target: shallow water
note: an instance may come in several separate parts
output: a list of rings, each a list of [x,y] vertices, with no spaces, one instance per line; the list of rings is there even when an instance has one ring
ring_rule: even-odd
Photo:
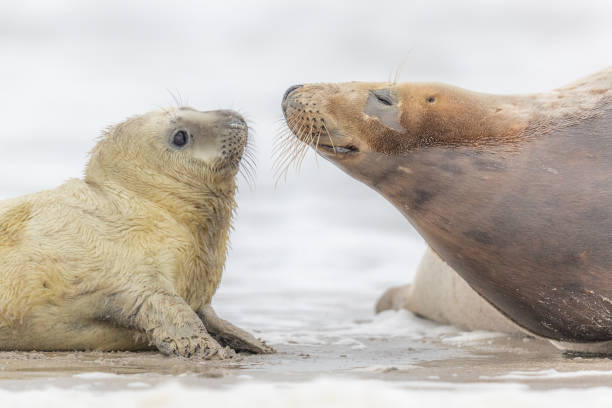
[[[535,92],[553,88],[611,64],[612,10],[608,2],[533,1],[490,2],[358,1],[348,3],[260,1],[254,6],[236,2],[202,4],[188,1],[170,2],[26,2],[0,4],[0,68],[2,127],[0,131],[0,199],[50,188],[82,173],[87,155],[101,129],[132,114],[174,103],[168,91],[200,110],[230,107],[246,112],[253,130],[259,168],[254,190],[241,180],[239,206],[227,269],[213,302],[219,315],[258,334],[279,351],[272,356],[244,356],[229,362],[199,362],[166,358],[154,353],[0,353],[0,403],[5,406],[189,405],[206,402],[213,405],[318,406],[345,405],[350,407],[410,404],[528,406],[554,401],[556,406],[602,405],[611,399],[612,364],[606,359],[569,358],[542,341],[487,333],[469,333],[424,321],[406,312],[388,312],[375,316],[374,301],[390,286],[408,283],[426,246],[405,219],[376,193],[357,183],[325,161],[307,157],[300,173],[293,171],[275,189],[270,157],[281,114],[279,104],[284,89],[295,82],[388,80],[401,65],[400,81],[442,81],[484,92]]]

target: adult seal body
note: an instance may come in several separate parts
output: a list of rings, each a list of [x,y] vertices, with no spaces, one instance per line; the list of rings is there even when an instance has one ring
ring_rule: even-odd
[[[552,340],[568,343],[597,344],[612,340],[612,169],[612,68],[548,93],[508,96],[483,94],[435,83],[357,83],[304,85],[288,90],[282,104],[288,125],[298,138],[316,148],[317,152],[351,175],[381,193],[407,217],[437,255],[464,279],[475,291],[504,315],[529,333]]]
[[[233,351],[270,352],[270,348],[244,331],[217,317],[210,303],[222,275],[231,220],[234,209],[235,178],[247,142],[248,128],[241,116],[229,110],[199,112],[189,107],[153,112],[132,118],[110,129],[93,150],[83,179],[73,179],[56,189],[0,202],[0,350],[139,350],[154,347],[169,355],[224,358],[232,355]]]

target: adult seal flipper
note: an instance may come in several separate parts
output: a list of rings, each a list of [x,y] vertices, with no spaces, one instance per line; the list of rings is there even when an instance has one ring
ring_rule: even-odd
[[[612,70],[608,69],[549,93],[506,96],[477,93],[441,84],[423,83],[359,83],[303,85],[288,92],[282,103],[289,127],[299,139],[315,147],[320,154],[385,196],[407,217],[436,253],[457,272],[480,295],[511,320],[533,335],[565,343],[602,343],[612,339],[612,199]]]

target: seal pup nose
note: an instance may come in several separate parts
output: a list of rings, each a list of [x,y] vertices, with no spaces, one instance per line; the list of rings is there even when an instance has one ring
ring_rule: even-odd
[[[240,116],[234,116],[231,120],[229,124],[230,128],[244,129],[248,128],[247,122]]]
[[[288,88],[284,93],[282,101],[285,102],[288,96],[295,90],[303,86],[304,85],[299,84],[298,85],[294,85]]]
[[[237,129],[247,129],[248,125],[245,119],[239,113],[232,110],[219,110],[218,113],[220,115],[220,119],[228,124],[230,128]]]

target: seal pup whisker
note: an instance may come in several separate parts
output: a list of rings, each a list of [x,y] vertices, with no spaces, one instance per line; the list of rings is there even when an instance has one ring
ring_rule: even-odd
[[[254,153],[255,148],[252,141],[253,137],[250,135],[255,133],[254,132],[251,127],[248,127],[249,136],[245,145],[243,153],[242,158],[239,164],[239,173],[243,178],[252,191],[255,187],[256,172],[257,168],[256,166],[255,151]]]
[[[166,88],[167,93],[170,95],[173,100],[175,104],[176,109],[180,109],[180,108],[188,106],[188,101],[186,100],[184,101],[180,92],[178,89],[175,89],[175,92],[173,92],[168,88]]]

